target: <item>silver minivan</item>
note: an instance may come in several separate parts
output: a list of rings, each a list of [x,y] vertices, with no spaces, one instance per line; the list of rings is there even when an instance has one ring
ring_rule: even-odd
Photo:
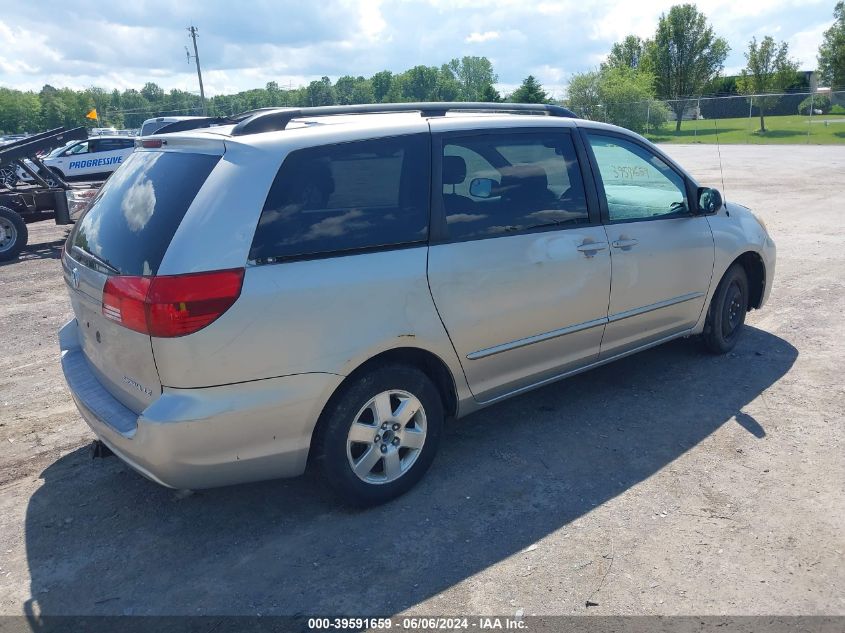
[[[225,122],[197,119],[195,129],[145,137],[101,190],[68,238],[61,260],[75,316],[60,332],[61,362],[73,399],[100,441],[140,473],[166,486],[192,489],[301,474],[312,462],[348,502],[359,504],[381,503],[406,491],[424,475],[434,458],[444,423],[504,399],[673,339],[697,335],[712,352],[725,353],[737,343],[747,311],[765,304],[774,275],[775,247],[765,227],[746,207],[722,201],[719,191],[703,187],[652,143],[624,129],[579,119],[558,106],[507,104],[382,104],[259,111]]]

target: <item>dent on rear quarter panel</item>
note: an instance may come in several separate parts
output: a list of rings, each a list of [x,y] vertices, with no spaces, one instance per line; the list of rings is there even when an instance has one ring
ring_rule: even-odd
[[[153,347],[163,384],[175,387],[195,387],[239,382],[300,373],[322,372],[346,375],[368,359],[385,350],[400,347],[417,347],[431,352],[443,359],[452,372],[460,393],[463,376],[447,335],[434,307],[426,279],[427,246],[307,261],[247,267],[242,295],[234,306],[211,326],[187,337],[171,339],[153,339]]]

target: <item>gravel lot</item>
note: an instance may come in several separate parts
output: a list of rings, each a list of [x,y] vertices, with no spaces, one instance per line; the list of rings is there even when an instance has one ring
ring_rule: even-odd
[[[694,341],[678,341],[496,406],[451,425],[433,469],[417,489],[387,506],[367,511],[342,509],[313,477],[233,487],[184,496],[150,483],[113,459],[91,461],[88,447],[92,437],[68,396],[58,363],[57,328],[71,316],[57,257],[67,229],[46,223],[31,226],[31,245],[19,262],[0,266],[0,313],[5,351],[0,357],[0,614],[515,614],[845,614],[845,452],[843,448],[843,374],[845,363],[845,232],[843,228],[845,147],[722,146],[726,198],[750,205],[764,218],[780,250],[775,284],[769,305],[749,315],[750,328],[734,353],[724,357],[705,356]],[[705,183],[722,187],[716,146],[665,147]]]

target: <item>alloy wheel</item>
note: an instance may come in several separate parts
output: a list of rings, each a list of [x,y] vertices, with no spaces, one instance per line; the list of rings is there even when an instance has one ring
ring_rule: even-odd
[[[17,175],[14,168],[10,165],[5,165],[0,171],[0,183],[3,187],[10,188],[14,186],[17,181]]]
[[[426,437],[426,417],[424,409],[419,399],[410,393],[400,390],[389,390],[377,394],[362,407],[351,424],[347,439],[347,457],[351,468],[358,478],[369,484],[383,484],[395,481],[404,475],[414,464],[422,451]]]

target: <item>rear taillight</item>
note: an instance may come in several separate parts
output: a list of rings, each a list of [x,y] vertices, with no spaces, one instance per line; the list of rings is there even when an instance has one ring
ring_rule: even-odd
[[[149,333],[146,312],[146,298],[153,278],[147,277],[125,276],[110,276],[104,287],[102,303],[102,312],[104,316],[130,329],[140,332]]]
[[[166,141],[159,139],[139,139],[135,141],[135,147],[148,148],[159,148],[163,147],[166,143]]]
[[[244,269],[227,270],[180,275],[148,277],[126,276],[113,276],[108,279],[103,290],[102,311],[104,316],[130,329],[157,337],[177,337],[193,333],[207,326],[228,310],[239,297],[243,281]]]

